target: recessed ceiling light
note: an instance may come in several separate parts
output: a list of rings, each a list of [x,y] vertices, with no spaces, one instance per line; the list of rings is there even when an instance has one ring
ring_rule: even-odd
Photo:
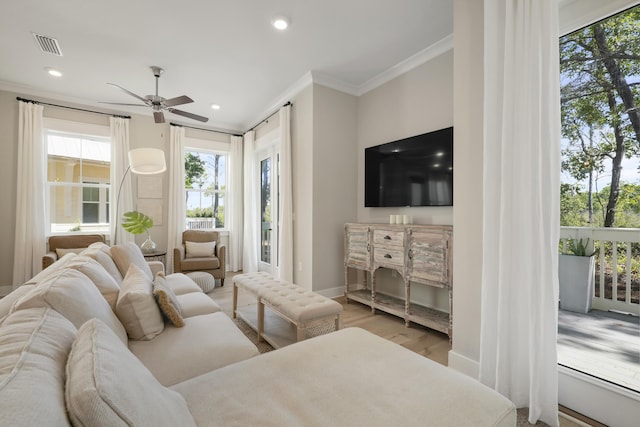
[[[61,77],[63,73],[58,70],[50,67],[46,67],[45,69],[49,75],[56,77]]]
[[[285,17],[281,16],[277,16],[272,19],[271,23],[273,27],[279,30],[284,30],[288,28],[289,24],[289,20]]]
[[[218,104],[213,104],[212,103],[211,108],[215,110],[220,110],[221,106]]]

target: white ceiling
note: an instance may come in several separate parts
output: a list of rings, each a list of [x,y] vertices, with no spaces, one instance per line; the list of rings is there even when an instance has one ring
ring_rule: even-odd
[[[155,93],[155,81],[149,67],[156,64],[166,70],[159,82],[159,95],[168,98],[187,94],[196,102],[176,107],[211,119],[205,124],[166,113],[166,121],[244,132],[280,104],[295,86],[310,78],[355,94],[360,94],[371,88],[400,64],[450,36],[453,31],[452,0],[122,0],[100,1],[74,0],[0,0],[0,89],[11,90],[26,95],[36,95],[94,106],[107,111],[150,114],[150,109],[143,107],[108,107],[98,101],[136,103],[136,99],[105,83],[115,83],[141,96]],[[57,38],[63,53],[61,57],[42,52],[31,33]],[[277,32],[269,23],[275,15],[284,15],[291,20],[289,30]],[[49,77],[44,67],[58,68],[65,74],[60,78]],[[223,108],[215,112],[210,108],[212,103],[219,103]]]

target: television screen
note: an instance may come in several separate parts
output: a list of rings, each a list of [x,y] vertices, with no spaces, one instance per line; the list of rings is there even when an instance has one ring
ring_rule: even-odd
[[[453,206],[453,127],[440,130],[372,147],[365,148],[365,207],[439,206]]]

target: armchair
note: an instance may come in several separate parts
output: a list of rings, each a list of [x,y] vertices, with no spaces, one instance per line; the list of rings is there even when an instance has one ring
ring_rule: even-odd
[[[94,234],[80,234],[76,235],[72,235],[50,236],[48,240],[49,252],[43,256],[42,263],[43,270],[52,264],[66,252],[79,252],[80,249],[86,248],[93,243],[98,242],[105,242],[105,238],[104,235]]]
[[[182,246],[174,248],[173,263],[175,273],[184,273],[196,271],[206,272],[210,274],[215,278],[220,280],[221,286],[224,286],[226,258],[225,260],[226,250],[225,246],[220,245],[219,233],[215,231],[191,230],[183,231],[182,238]],[[215,242],[213,249],[213,254],[204,256],[197,251],[191,253],[186,246],[204,246],[197,244]]]

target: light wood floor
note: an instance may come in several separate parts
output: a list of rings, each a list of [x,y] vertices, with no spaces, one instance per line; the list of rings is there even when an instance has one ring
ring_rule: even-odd
[[[390,340],[443,365],[447,365],[448,359],[448,353],[451,348],[448,336],[439,332],[431,330],[420,325],[412,325],[406,328],[403,319],[377,311],[375,315],[371,313],[371,308],[353,301],[345,304],[345,297],[335,299],[343,305],[342,323],[344,327],[359,327],[383,338]],[[231,280],[227,277],[224,287],[217,287],[209,294],[226,312],[231,313],[233,288]],[[240,290],[238,300],[238,307],[242,307],[255,304],[255,298],[241,292]]]

